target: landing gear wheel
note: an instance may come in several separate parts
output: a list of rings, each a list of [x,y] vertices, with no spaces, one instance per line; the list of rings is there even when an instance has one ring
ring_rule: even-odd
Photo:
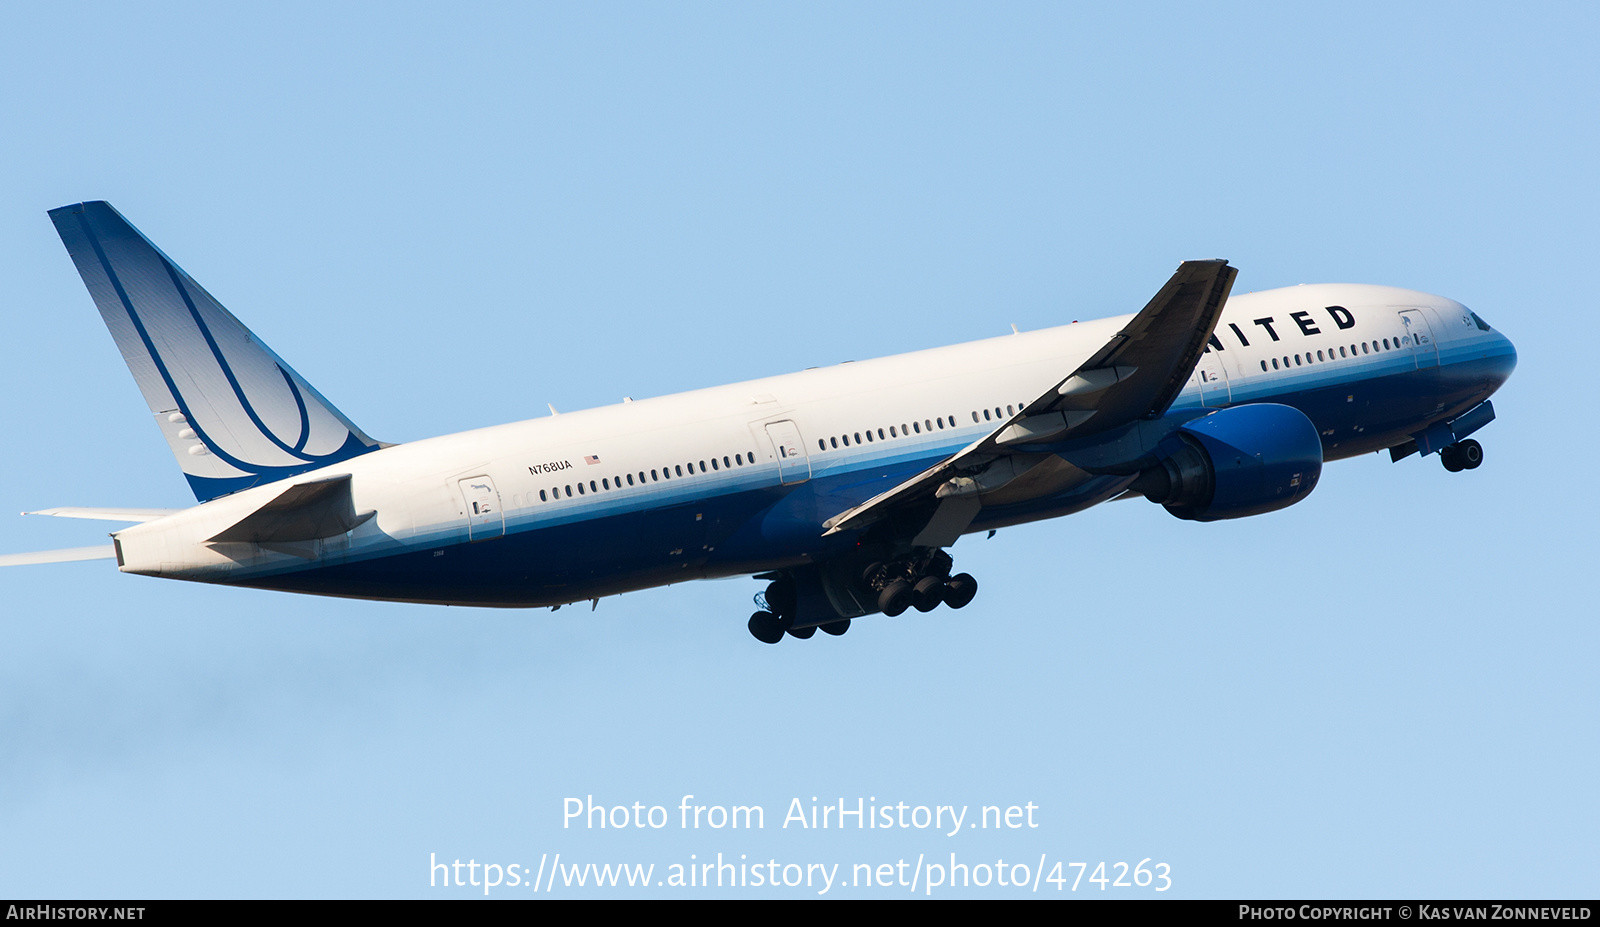
[[[789,628],[787,633],[796,638],[804,640],[812,637],[817,630],[817,626],[809,626],[801,628]]]
[[[1457,444],[1457,460],[1464,469],[1475,469],[1480,466],[1483,460],[1483,451],[1481,446],[1476,440],[1468,439]]]
[[[796,612],[797,600],[797,589],[794,580],[786,576],[769,584],[764,594],[767,605],[776,615],[792,615]]]
[[[767,644],[775,644],[781,641],[784,635],[785,631],[778,617],[768,612],[756,612],[751,617],[747,626],[750,633],[758,640]]]
[[[895,617],[903,613],[912,603],[914,596],[914,591],[910,583],[903,580],[897,580],[884,588],[879,595],[877,604],[882,613],[889,617]]]
[[[851,623],[850,618],[837,621],[819,626],[824,633],[834,636],[840,636],[844,634],[849,630]]]
[[[945,579],[935,576],[928,576],[919,580],[914,587],[913,602],[915,608],[920,612],[926,613],[931,611],[944,601]]]
[[[1465,466],[1461,459],[1458,445],[1450,445],[1441,449],[1439,453],[1442,464],[1446,470],[1453,473],[1461,471]]]
[[[945,586],[945,604],[953,609],[959,609],[970,603],[977,593],[977,581],[970,574],[962,573],[951,578]]]

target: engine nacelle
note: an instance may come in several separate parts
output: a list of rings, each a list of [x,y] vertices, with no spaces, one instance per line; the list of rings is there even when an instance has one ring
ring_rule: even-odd
[[[1285,405],[1262,403],[1224,409],[1186,423],[1163,442],[1159,464],[1144,471],[1130,488],[1165,506],[1175,516],[1190,520],[1211,521],[1256,515],[1288,507],[1309,495],[1318,481],[1323,459],[1320,437],[1314,424],[1298,410]]]

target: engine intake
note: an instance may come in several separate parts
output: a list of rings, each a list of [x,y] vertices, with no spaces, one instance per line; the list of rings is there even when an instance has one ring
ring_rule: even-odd
[[[1320,437],[1314,424],[1303,414],[1290,406],[1262,403],[1227,408],[1187,423],[1163,442],[1159,463],[1143,471],[1130,488],[1165,506],[1174,516],[1190,520],[1209,521],[1244,517],[1287,508],[1310,494],[1319,479],[1323,457]]]

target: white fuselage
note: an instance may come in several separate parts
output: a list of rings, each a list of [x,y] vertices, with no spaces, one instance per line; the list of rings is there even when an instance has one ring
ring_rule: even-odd
[[[187,579],[300,588],[284,577],[337,567],[358,572],[399,556],[399,578],[522,540],[528,542],[524,571],[529,594],[484,604],[552,604],[689,577],[770,569],[824,554],[821,522],[994,431],[1012,412],[1049,390],[1118,332],[1126,315],[518,422],[384,448],[305,475],[350,474],[355,508],[376,515],[345,535],[294,546],[206,542],[283,491],[281,483],[252,488],[116,533],[123,571]],[[1211,345],[1173,408],[1211,407],[1268,401],[1298,406],[1318,426],[1329,459],[1380,449],[1482,400],[1499,385],[1494,358],[1514,355],[1508,341],[1453,300],[1398,288],[1320,284],[1237,296],[1229,300]],[[616,538],[619,568],[585,568],[600,555],[590,549],[609,535],[585,535],[584,524],[651,535],[637,546]],[[718,507],[718,500],[744,498],[775,502],[804,488],[807,499],[785,517],[802,528],[769,529],[771,505]],[[376,597],[377,572],[345,589],[335,583],[308,591]],[[1061,514],[1062,506],[1042,505],[1034,515],[1011,498],[1007,523]],[[421,601],[476,601],[404,590],[391,597]],[[428,589],[473,581],[468,569]],[[553,550],[532,540],[543,534],[561,539]],[[814,528],[816,551],[800,549]],[[969,531],[993,526],[980,517]]]

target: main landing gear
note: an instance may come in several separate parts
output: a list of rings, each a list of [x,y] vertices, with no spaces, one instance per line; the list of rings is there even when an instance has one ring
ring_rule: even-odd
[[[862,571],[855,582],[856,590],[852,593],[866,611],[876,610],[893,618],[913,608],[925,614],[943,604],[958,610],[970,603],[978,591],[977,579],[966,573],[951,575],[952,560],[948,554],[939,549],[924,549],[898,560],[873,562]],[[753,637],[764,643],[776,644],[786,635],[802,639],[810,639],[818,629],[832,636],[844,635],[851,626],[851,618],[839,618],[819,625],[795,626],[799,602],[798,590],[793,577],[786,574],[772,581],[757,602],[764,607],[749,618],[748,628]]]
[[[826,624],[801,627],[794,627],[793,623],[795,619],[793,615],[784,616],[767,611],[757,611],[750,617],[747,627],[753,637],[764,643],[771,644],[779,643],[786,634],[803,640],[812,638],[819,628],[829,635],[838,636],[845,634],[851,625],[851,618],[842,618]]]
[[[775,644],[781,641],[786,634],[802,640],[812,638],[819,628],[829,635],[840,636],[847,632],[851,623],[850,618],[842,618],[825,624],[794,627],[798,606],[798,590],[793,576],[785,575],[770,583],[762,595],[758,597],[758,604],[764,605],[764,610],[755,612],[750,618],[747,626],[752,636],[763,643]]]
[[[864,570],[861,579],[863,587],[876,594],[876,606],[886,616],[895,617],[912,608],[924,613],[931,611],[943,603],[956,610],[970,603],[977,593],[977,581],[969,574],[949,575],[953,561],[943,550],[931,550],[900,561],[873,563]]]
[[[1474,469],[1480,466],[1483,460],[1483,449],[1477,440],[1468,439],[1444,447],[1439,452],[1441,461],[1445,469],[1450,472]]]

